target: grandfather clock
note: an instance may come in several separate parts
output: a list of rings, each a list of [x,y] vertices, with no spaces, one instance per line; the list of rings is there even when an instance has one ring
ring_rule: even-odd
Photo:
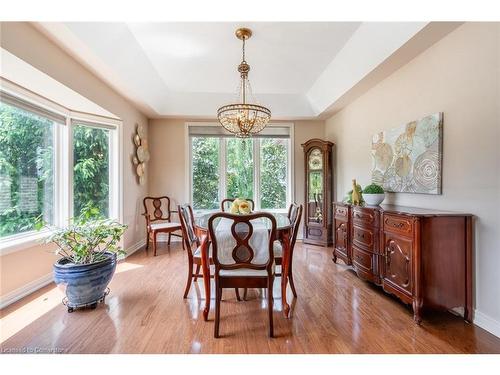
[[[333,187],[332,155],[333,143],[319,139],[311,139],[303,144],[305,163],[305,197],[304,228],[303,243],[328,246],[333,245],[332,232],[332,209]]]

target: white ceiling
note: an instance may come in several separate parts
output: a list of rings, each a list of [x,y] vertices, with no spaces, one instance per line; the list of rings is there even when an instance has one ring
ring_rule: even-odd
[[[324,113],[350,90],[426,27],[427,23],[298,22],[221,23],[132,23],[81,22],[77,23],[39,23],[35,25],[64,49],[137,106],[149,117],[168,117],[213,118],[218,107],[234,100],[239,77],[237,67],[241,59],[241,43],[233,34],[241,26],[252,28],[253,36],[247,43],[246,61],[251,65],[250,80],[257,100],[270,108],[275,119],[315,118]]]

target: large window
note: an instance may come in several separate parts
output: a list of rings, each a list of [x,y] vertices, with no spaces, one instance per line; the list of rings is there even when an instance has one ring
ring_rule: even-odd
[[[109,217],[110,197],[110,170],[109,166],[110,136],[108,129],[98,128],[76,123],[73,128],[73,192],[74,216],[81,214],[85,210],[91,208],[96,208],[104,216]]]
[[[74,118],[69,110],[67,115],[51,111],[45,107],[2,91],[0,105],[0,249],[8,245],[12,240],[28,238],[40,219],[49,225],[66,225],[71,216],[77,216],[86,209],[97,209],[102,216],[118,218],[118,170],[117,166],[118,140],[118,124],[94,122],[97,116],[91,116],[89,121]]]
[[[220,127],[209,127],[204,129],[198,125],[189,130],[190,135],[191,201],[195,210],[218,209],[222,199],[240,197],[254,199],[257,209],[272,210],[277,210],[285,209],[292,199],[290,186],[291,176],[291,159],[289,130],[283,135],[281,131],[274,138],[272,133],[265,136],[243,139],[225,134],[215,134],[221,132]]]
[[[5,103],[0,102],[0,237],[26,232],[34,229],[36,219],[41,216],[48,223],[54,223],[54,122],[49,119]]]

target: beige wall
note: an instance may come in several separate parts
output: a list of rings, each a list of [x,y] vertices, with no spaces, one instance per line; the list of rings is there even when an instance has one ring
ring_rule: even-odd
[[[189,173],[186,163],[187,154],[186,127],[185,123],[192,121],[187,119],[156,119],[149,122],[151,157],[149,169],[149,179],[150,191],[151,195],[166,194],[172,198],[175,205],[189,201],[189,195],[187,181]],[[324,138],[324,121],[294,121],[294,196],[296,202],[303,204],[304,200],[304,159],[301,144],[312,138]],[[170,172],[165,175],[165,171]]]
[[[124,223],[130,225],[124,237],[124,245],[126,249],[133,246],[145,237],[142,218],[140,214],[140,201],[148,190],[148,185],[141,186],[137,184],[131,161],[133,150],[132,138],[135,123],[140,123],[147,128],[147,118],[131,104],[54,44],[34,28],[27,23],[5,23],[1,24],[1,47],[109,111],[118,116],[123,122],[123,215]],[[52,265],[55,259],[53,254],[49,253],[45,247],[36,246],[29,249],[5,255],[0,257],[1,277],[0,296],[4,296],[13,291],[50,273]]]
[[[370,154],[371,135],[378,131],[391,128],[436,112],[444,111],[443,195],[398,194],[388,194],[387,202],[411,206],[445,209],[472,213],[477,216],[476,224],[475,291],[476,319],[484,325],[500,325],[500,212],[500,98],[499,94],[500,80],[499,74],[500,58],[500,23],[467,23],[457,29],[335,115],[326,121],[325,133],[328,139],[336,143],[338,200],[350,189],[352,178],[357,178],[363,186],[370,182],[371,159]]]

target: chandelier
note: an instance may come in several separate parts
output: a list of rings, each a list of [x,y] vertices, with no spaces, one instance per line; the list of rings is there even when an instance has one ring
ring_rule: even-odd
[[[247,28],[238,28],[235,33],[236,37],[242,41],[242,60],[238,67],[238,71],[240,74],[240,84],[238,90],[238,101],[234,104],[229,104],[219,108],[217,112],[217,116],[219,121],[224,128],[238,137],[246,138],[263,130],[268,123],[271,117],[271,112],[268,108],[255,104],[248,76],[250,68],[245,59],[245,41],[252,36],[251,30]]]

